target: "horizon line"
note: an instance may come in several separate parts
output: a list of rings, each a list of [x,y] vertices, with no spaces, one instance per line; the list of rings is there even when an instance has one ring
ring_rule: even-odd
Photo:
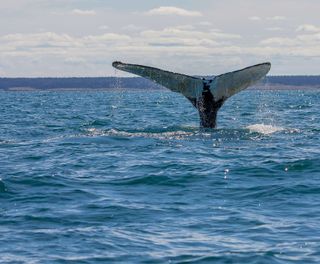
[[[32,79],[51,78],[59,79],[76,78],[138,78],[147,79],[139,76],[14,76],[12,77],[0,76],[0,79]],[[266,77],[314,77],[320,77],[320,73],[318,74],[295,74],[289,75],[291,74],[273,75],[267,75]],[[192,77],[213,77],[217,75],[215,75],[195,75]]]

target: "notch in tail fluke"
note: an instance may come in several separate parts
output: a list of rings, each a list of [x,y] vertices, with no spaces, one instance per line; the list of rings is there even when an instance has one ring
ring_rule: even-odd
[[[239,70],[219,75],[211,79],[203,79],[191,76],[167,71],[152,67],[134,64],[128,64],[116,61],[111,64],[117,69],[141,76],[157,83],[171,90],[171,91],[181,93],[198,109],[200,116],[200,123],[202,127],[214,128],[216,125],[216,117],[218,111],[226,99],[254,84],[264,77],[269,71],[271,67],[271,63],[268,62],[255,65]]]

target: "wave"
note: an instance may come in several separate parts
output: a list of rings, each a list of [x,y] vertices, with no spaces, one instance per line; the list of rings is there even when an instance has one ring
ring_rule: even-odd
[[[269,135],[277,132],[286,131],[293,132],[296,130],[286,130],[286,128],[269,125],[260,124],[256,124],[239,129],[230,129],[226,128],[212,129],[190,128],[181,127],[161,129],[156,129],[134,130],[130,131],[126,130],[120,130],[113,128],[106,130],[94,128],[90,128],[86,129],[86,136],[107,136],[116,137],[135,138],[139,137],[144,138],[151,138],[163,140],[174,140],[197,139],[210,139],[221,138],[219,139],[245,138],[252,133],[258,133],[264,135]]]
[[[182,130],[170,131],[158,131],[154,130],[154,131],[150,130],[142,131],[137,130],[135,131],[126,131],[114,129],[104,130],[102,130],[94,128],[90,128],[88,129],[87,130],[88,136],[104,136],[125,137],[141,137],[146,138],[167,139],[184,139],[187,137],[193,136],[199,134],[199,131]]]
[[[0,193],[3,193],[7,191],[6,187],[3,181],[2,180],[1,178],[0,180]]]
[[[0,145],[12,144],[16,142],[13,140],[1,140],[0,138]]]
[[[267,135],[272,134],[276,132],[280,132],[286,130],[282,127],[274,126],[272,125],[258,124],[254,124],[246,127],[250,132],[262,134]]]
[[[300,132],[296,129],[287,129],[283,127],[263,124],[254,124],[243,128],[229,128],[207,129],[197,127],[183,126],[176,126],[161,128],[151,128],[123,129],[111,128],[107,129],[92,127],[88,127],[80,130],[79,133],[62,135],[50,138],[44,140],[44,142],[49,142],[61,139],[65,139],[93,137],[93,138],[98,137],[131,138],[147,138],[163,140],[192,140],[221,139],[219,140],[246,139],[251,138],[252,134],[270,135],[277,132],[291,133]]]

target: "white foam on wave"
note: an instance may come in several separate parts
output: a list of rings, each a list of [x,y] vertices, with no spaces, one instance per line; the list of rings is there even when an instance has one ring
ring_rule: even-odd
[[[168,140],[173,139],[179,139],[177,140],[188,138],[186,137],[191,137],[197,134],[196,132],[179,131],[161,132],[145,132],[135,131],[131,132],[127,131],[123,131],[115,129],[104,130],[95,128],[87,128],[89,129],[85,129],[85,133],[74,134],[68,135],[63,135],[46,139],[41,142],[50,142],[63,139],[82,137],[95,137],[106,136],[121,137],[132,138],[136,137],[149,138],[164,139]]]
[[[96,136],[109,136],[130,137],[143,137],[148,138],[169,139],[182,139],[186,137],[191,136],[195,134],[194,132],[179,131],[163,132],[141,132],[135,131],[137,132],[132,132],[122,131],[114,129],[110,129],[106,131],[93,128],[87,129],[88,133],[89,131],[89,135]]]
[[[283,127],[274,126],[270,125],[260,124],[253,124],[255,125],[250,125],[245,128],[250,130],[250,132],[254,132],[266,135],[285,130]]]
[[[10,140],[0,140],[0,145],[8,144],[13,143],[15,142],[11,140]]]

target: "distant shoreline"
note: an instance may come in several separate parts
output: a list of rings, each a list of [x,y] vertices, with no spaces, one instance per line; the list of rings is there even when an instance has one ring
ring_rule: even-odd
[[[50,77],[46,78],[0,78],[0,91],[110,91],[114,90],[119,91],[119,89],[150,90],[155,90],[164,89],[162,86],[158,85],[151,81],[140,77],[77,77],[57,78]],[[320,76],[268,76],[250,89],[261,90],[320,90]]]
[[[45,89],[29,87],[12,87],[4,89],[0,89],[0,92],[73,92],[71,91],[78,92],[109,92],[134,91],[170,91],[164,87],[156,88],[140,88],[134,87],[132,88],[128,87],[120,88],[122,87],[116,88],[55,88]],[[319,90],[320,92],[320,86],[299,86],[277,85],[269,85],[267,86],[253,86],[248,88],[247,90],[271,91],[279,90],[306,90],[304,91]]]
[[[11,92],[28,91],[32,92],[41,91],[49,91],[47,92],[53,91],[51,92],[58,91],[79,91],[90,92],[99,91],[112,92],[110,91],[133,90],[150,91],[167,90],[167,89],[163,87],[157,88],[142,88],[132,87],[134,88],[126,87],[122,87],[117,88],[115,87],[107,88],[109,87],[103,88],[82,88],[84,87],[76,88],[49,88],[41,89],[43,88],[23,87],[9,87],[11,88],[1,89],[0,88],[0,92]]]

